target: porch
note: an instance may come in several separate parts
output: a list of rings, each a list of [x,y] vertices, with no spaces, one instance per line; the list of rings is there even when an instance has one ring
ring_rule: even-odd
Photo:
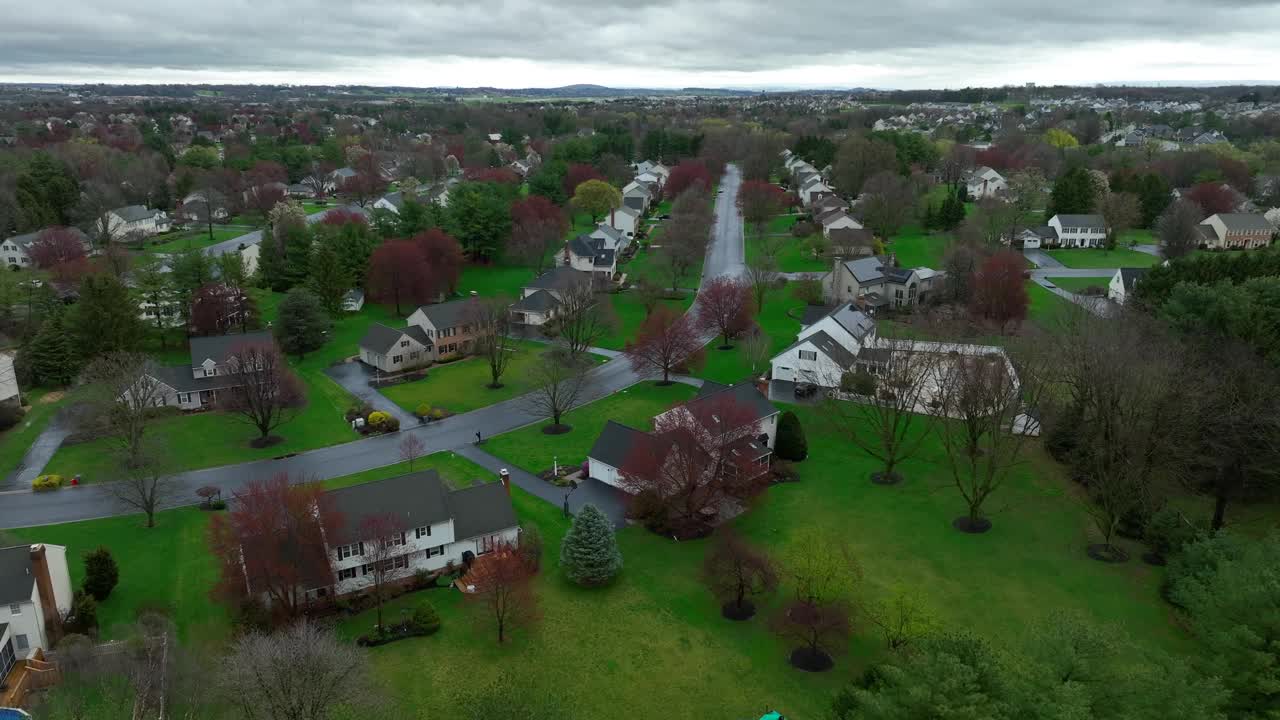
[[[60,673],[56,665],[45,660],[42,651],[38,650],[30,659],[17,661],[13,666],[8,675],[0,681],[0,707],[21,707],[28,693],[55,685],[60,679]]]

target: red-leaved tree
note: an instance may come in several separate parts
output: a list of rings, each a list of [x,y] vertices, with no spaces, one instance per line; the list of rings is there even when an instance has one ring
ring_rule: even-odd
[[[429,302],[431,286],[430,273],[421,247],[414,240],[394,240],[382,244],[375,249],[370,259],[366,284],[371,299],[393,307],[397,315],[403,315],[404,304],[415,306]]]
[[[335,208],[337,209],[328,210],[320,221],[324,225],[341,226],[351,223],[357,223],[367,225],[367,219],[362,213],[346,208]]]
[[[539,195],[531,195],[512,205],[511,214],[513,222],[512,229],[512,249],[540,274],[551,250],[559,246],[569,228],[568,221],[563,210],[548,199]]]
[[[591,164],[570,164],[566,171],[563,183],[566,196],[572,196],[579,185],[589,180],[599,180],[607,182],[607,178],[602,174]]]
[[[334,509],[318,483],[291,481],[287,474],[279,473],[269,479],[252,480],[235,493],[228,512],[214,515],[209,522],[208,541],[219,567],[219,579],[214,593],[228,603],[238,604],[249,598],[265,601],[276,615],[292,618],[300,616],[306,604],[305,591],[332,587],[335,583],[325,540],[339,531],[343,524],[342,515]]]
[[[1202,208],[1209,215],[1234,212],[1238,201],[1237,195],[1230,186],[1219,182],[1200,183],[1193,187],[1188,194],[1188,198]]]
[[[432,228],[413,236],[412,241],[417,244],[427,268],[427,287],[428,301],[433,301],[438,295],[455,293],[464,260],[462,247],[453,236],[437,228]]]
[[[273,184],[260,184],[249,187],[245,192],[245,203],[247,208],[265,218],[277,204],[287,199],[287,194],[284,188]]]
[[[477,557],[462,580],[467,587],[466,599],[480,606],[485,616],[493,621],[499,643],[504,642],[510,629],[530,625],[539,618],[538,598],[533,587],[533,581],[537,568],[516,544],[502,541],[490,553]]]
[[[712,185],[712,176],[705,163],[693,160],[689,160],[680,163],[671,169],[663,191],[667,198],[675,198],[688,189],[700,184],[703,188],[710,189]]]
[[[254,447],[265,447],[282,439],[272,436],[271,432],[294,417],[307,402],[303,384],[273,343],[250,342],[241,344],[233,348],[226,362],[229,387],[218,392],[217,401],[219,408],[235,415],[258,430],[260,434],[252,443]]]
[[[31,246],[29,254],[34,263],[41,269],[48,269],[66,263],[70,263],[82,260],[86,257],[86,250],[78,232],[70,228],[62,227],[53,227],[42,231]]]
[[[505,167],[497,168],[486,167],[482,168],[468,168],[465,172],[465,179],[478,182],[490,182],[512,184],[518,184],[520,181],[520,177],[515,171],[510,168]]]
[[[732,348],[731,340],[751,326],[753,309],[751,287],[741,280],[727,276],[720,276],[707,283],[699,293],[696,300],[698,321],[702,330],[708,332],[714,332],[723,338],[722,349]]]
[[[635,341],[628,343],[624,351],[634,371],[640,374],[662,373],[662,385],[671,385],[670,374],[700,351],[703,343],[699,335],[699,329],[689,316],[665,305],[657,305],[642,323]]]
[[[1013,251],[1003,250],[992,255],[985,260],[974,275],[970,309],[973,316],[995,323],[1003,333],[1010,324],[1020,324],[1027,315],[1029,300],[1023,275],[1026,264],[1022,255]]]
[[[192,333],[198,336],[226,335],[236,329],[243,332],[256,323],[257,308],[251,297],[240,288],[220,283],[209,283],[200,287],[192,297],[190,312],[190,328]]]

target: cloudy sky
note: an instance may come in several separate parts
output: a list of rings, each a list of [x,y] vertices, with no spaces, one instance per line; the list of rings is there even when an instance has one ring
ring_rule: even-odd
[[[1239,0],[1132,0],[1112,2],[1045,0],[607,0],[345,0],[203,0],[0,0],[0,81],[286,83],[446,86],[547,87],[584,82],[619,87],[848,87],[911,88],[1020,83],[1280,82],[1280,52],[1273,29],[1280,26],[1280,1]]]

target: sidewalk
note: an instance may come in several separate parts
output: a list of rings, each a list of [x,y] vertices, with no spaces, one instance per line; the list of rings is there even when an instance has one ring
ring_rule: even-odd
[[[483,450],[483,446],[471,444],[456,448],[452,451],[469,459],[497,475],[502,468],[507,470],[516,486],[555,506],[562,507],[567,495],[570,512],[576,514],[586,503],[594,504],[612,521],[616,530],[626,526],[625,513],[628,496],[621,491],[595,479],[589,479],[581,483],[577,489],[557,487]]]

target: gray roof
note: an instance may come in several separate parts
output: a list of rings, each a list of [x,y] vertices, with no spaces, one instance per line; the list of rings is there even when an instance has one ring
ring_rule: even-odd
[[[236,348],[248,345],[275,345],[274,339],[270,331],[259,331],[249,333],[202,337],[198,337],[190,339],[190,350],[193,367],[203,364],[206,359],[213,359],[215,363],[222,364],[228,359]]]
[[[432,469],[328,491],[324,494],[333,503],[333,509],[343,515],[344,523],[337,533],[336,542],[342,544],[360,540],[360,524],[365,517],[392,514],[408,529],[447,521],[451,517],[447,489],[436,470]]]
[[[49,230],[60,229],[55,227],[49,227],[33,232],[7,238],[4,242],[10,242],[24,248],[29,248],[32,244],[38,240],[41,234]],[[73,227],[60,228],[66,230],[74,234],[87,248],[90,244],[89,238],[79,228]]]
[[[1126,267],[1118,269],[1125,291],[1132,291],[1138,282],[1147,272],[1148,268],[1139,268]]]
[[[732,398],[737,404],[751,409],[755,414],[756,420],[762,420],[780,412],[753,383],[743,382],[730,386],[706,380],[700,387],[694,399],[688,402],[687,406],[695,412],[698,405],[712,398]]]
[[[568,248],[571,253],[580,257],[594,257],[596,250],[603,242],[602,240],[594,239],[586,235],[579,235],[568,242]]]
[[[451,492],[447,497],[453,519],[455,540],[463,540],[493,534],[518,526],[518,521],[508,491],[499,481],[475,485]]]
[[[560,302],[553,294],[543,289],[539,289],[516,302],[511,306],[513,310],[544,313],[558,306]]]
[[[1106,225],[1105,220],[1102,215],[1096,214],[1061,214],[1056,216],[1063,227],[1081,227],[1105,229]]]
[[[148,372],[151,376],[171,387],[177,392],[192,392],[213,390],[236,386],[237,382],[233,375],[220,375],[209,377],[195,377],[191,366],[155,366]]]
[[[817,331],[802,338],[783,350],[784,353],[806,344],[811,344],[834,362],[844,369],[851,368],[856,361],[856,355],[844,347],[825,331]]]
[[[343,178],[349,178],[354,177],[357,173],[357,171],[349,167],[343,167],[333,171],[332,175]]]
[[[875,256],[846,261],[844,265],[858,282],[860,284],[872,283],[883,279],[884,275],[882,271],[886,261],[881,257]]]
[[[608,420],[600,435],[596,440],[588,454],[589,457],[616,468],[622,468],[636,448],[652,442],[652,436],[646,432],[632,428],[612,420]]]
[[[1275,230],[1263,215],[1254,213],[1220,213],[1215,216],[1220,219],[1229,231],[1254,233],[1263,232],[1270,234]]]
[[[644,205],[644,197],[640,196],[626,196],[623,200],[624,205],[638,211],[642,210]]]
[[[612,239],[616,242],[621,242],[625,240],[625,237],[622,231],[617,229],[606,223],[600,223],[593,233],[600,233]]]
[[[1058,236],[1056,230],[1052,227],[1047,225],[1028,227],[1024,232],[1029,232],[1042,239],[1052,240],[1056,240]]]
[[[1196,226],[1196,228],[1203,242],[1217,242],[1217,235],[1215,229],[1210,225],[1202,223]]]
[[[431,347],[433,343],[420,326],[408,326],[404,328],[395,328],[379,323],[373,323],[369,327],[359,344],[361,348],[367,349],[381,354],[385,354],[395,347],[403,335],[408,335],[424,346]]]
[[[463,299],[421,306],[418,308],[427,318],[435,328],[442,329],[457,326],[464,320],[475,306],[475,301],[468,299]]]
[[[30,545],[24,544],[0,549],[0,605],[29,601],[33,593],[35,579],[32,570],[30,555]]]
[[[576,284],[589,281],[589,274],[574,269],[568,266],[559,266],[543,273],[523,287],[556,290],[565,290]]]
[[[134,222],[152,217],[159,214],[160,210],[149,209],[142,205],[132,205],[115,209],[112,212],[126,222]]]
[[[869,316],[854,307],[852,303],[846,303],[829,314],[831,318],[857,340],[861,342],[866,335],[874,328],[875,323]]]
[[[801,326],[807,326],[813,324],[829,315],[835,308],[834,306],[814,305],[807,305],[802,309]]]

